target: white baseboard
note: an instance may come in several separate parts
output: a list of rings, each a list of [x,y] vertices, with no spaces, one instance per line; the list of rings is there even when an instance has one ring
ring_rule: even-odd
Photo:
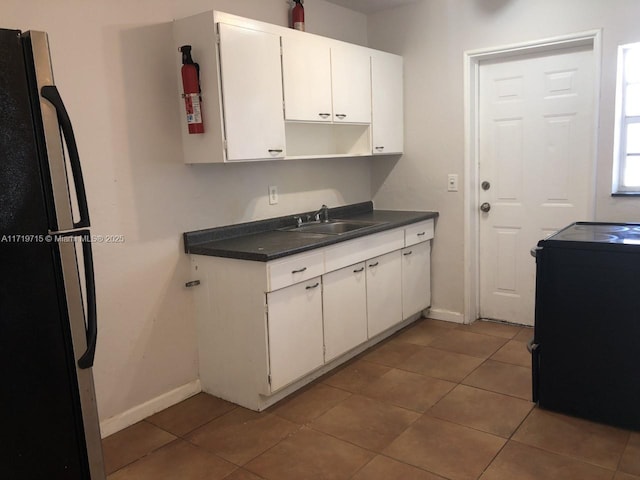
[[[121,413],[100,422],[100,428],[102,439],[138,422],[149,416],[176,404],[202,391],[199,378],[189,383],[161,395]]]
[[[425,312],[427,317],[433,319],[447,321],[461,324],[465,323],[464,318],[464,313],[456,312],[432,308]]]

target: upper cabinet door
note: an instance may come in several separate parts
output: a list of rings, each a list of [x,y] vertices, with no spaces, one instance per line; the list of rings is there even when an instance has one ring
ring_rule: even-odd
[[[223,104],[225,137],[227,142],[227,161],[281,158],[285,156],[285,136],[283,112],[282,79],[280,57],[280,36],[265,32],[219,23],[220,45],[220,69]]]
[[[374,154],[403,153],[403,60],[401,56],[376,51],[372,56],[371,61],[372,87],[372,137]]]
[[[337,46],[331,48],[331,68],[333,99],[333,121],[348,123],[371,123],[371,64],[369,50],[363,47],[345,44]]]
[[[330,122],[332,118],[332,103],[330,49],[325,40],[304,35],[291,35],[282,38],[282,66],[285,108],[285,119],[296,121],[311,121]]]

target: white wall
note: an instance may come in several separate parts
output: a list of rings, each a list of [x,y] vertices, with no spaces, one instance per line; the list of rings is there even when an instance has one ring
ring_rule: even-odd
[[[633,0],[422,0],[418,3],[368,16],[369,43],[372,47],[403,55],[405,60],[405,153],[399,163],[377,158],[372,173],[375,208],[440,210],[433,250],[433,309],[462,313],[464,308],[464,261],[463,238],[464,228],[463,193],[447,193],[446,188],[447,173],[457,173],[463,186],[464,163],[463,51],[505,45],[596,29],[603,30],[602,72],[600,102],[600,121],[598,138],[596,221],[640,221],[640,198],[611,198],[611,187],[616,59],[617,45],[640,41],[640,31],[637,20],[640,16],[640,2]]]
[[[56,80],[74,123],[85,175],[93,232],[97,234],[124,234],[124,244],[94,244],[99,324],[99,339],[94,372],[101,420],[109,419],[197,379],[196,331],[191,292],[183,284],[190,279],[188,258],[182,251],[181,232],[316,209],[323,203],[333,206],[371,200],[370,164],[367,159],[325,160],[258,164],[186,166],[182,163],[176,101],[175,54],[171,36],[171,19],[215,9],[286,26],[289,8],[285,0],[135,0],[2,0],[0,14],[2,27],[49,31]],[[366,16],[320,0],[306,4],[307,31],[366,45]],[[267,186],[278,185],[280,205],[268,206]]]

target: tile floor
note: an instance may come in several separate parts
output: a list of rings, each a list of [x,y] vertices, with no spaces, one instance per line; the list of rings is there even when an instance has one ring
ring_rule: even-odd
[[[257,413],[202,393],[107,438],[103,442],[108,479],[234,480],[343,479],[366,480],[573,480],[640,480],[640,434],[545,411],[534,407],[530,400],[530,358],[525,346],[532,333],[530,329],[484,321],[465,326],[423,318],[377,346],[262,413]]]

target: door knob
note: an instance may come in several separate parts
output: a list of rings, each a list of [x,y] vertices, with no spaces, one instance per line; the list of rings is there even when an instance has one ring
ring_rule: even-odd
[[[491,185],[490,186],[490,182],[486,181],[483,181],[481,184],[481,188],[486,191],[487,190],[489,190]]]
[[[485,213],[489,212],[491,208],[491,206],[489,203],[485,202],[480,206],[480,210]]]

